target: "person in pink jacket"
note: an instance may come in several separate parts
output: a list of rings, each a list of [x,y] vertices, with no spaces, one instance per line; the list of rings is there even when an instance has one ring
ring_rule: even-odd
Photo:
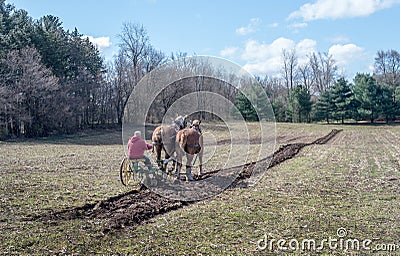
[[[145,150],[149,150],[153,149],[151,144],[147,144],[141,137],[141,132],[139,131],[134,131],[134,136],[129,139],[128,144],[128,157],[131,159],[145,159],[145,165],[151,170],[152,166],[150,159],[146,156],[144,154]]]

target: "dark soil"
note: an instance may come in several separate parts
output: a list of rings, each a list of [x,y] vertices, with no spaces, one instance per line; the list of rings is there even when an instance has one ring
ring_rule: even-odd
[[[193,202],[177,201],[160,196],[148,189],[145,188],[138,191],[133,191],[113,197],[107,199],[93,204],[87,204],[81,207],[69,209],[31,218],[31,220],[37,220],[54,221],[81,218],[91,218],[108,219],[107,224],[103,227],[103,231],[106,232],[113,230],[137,225],[160,214],[177,209]],[[342,130],[332,130],[329,134],[316,140],[311,143],[301,143],[289,144],[282,146],[271,156],[258,162],[254,162],[233,168],[241,168],[241,172],[236,180],[231,184],[230,188],[234,188],[244,183],[242,182],[251,176],[255,165],[263,161],[269,163],[266,168],[270,168],[296,156],[302,148],[309,145],[318,144],[325,144]],[[215,170],[207,173],[197,179],[207,179],[224,170]]]

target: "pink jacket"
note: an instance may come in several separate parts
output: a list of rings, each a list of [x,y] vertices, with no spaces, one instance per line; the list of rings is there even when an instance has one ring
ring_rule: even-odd
[[[131,137],[128,143],[128,157],[136,159],[137,158],[143,158],[145,149],[146,150],[148,150],[152,149],[152,145],[151,144],[147,144],[142,138],[136,136],[132,136],[134,137]]]

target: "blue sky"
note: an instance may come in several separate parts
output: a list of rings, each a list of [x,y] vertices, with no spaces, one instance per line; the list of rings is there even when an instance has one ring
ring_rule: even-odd
[[[172,52],[185,52],[191,55],[209,55],[226,58],[244,67],[253,75],[278,75],[281,68],[282,49],[296,49],[300,63],[306,59],[306,55],[312,52],[325,52],[331,54],[336,61],[343,75],[351,79],[356,72],[371,72],[376,51],[394,49],[400,52],[400,34],[397,29],[400,13],[400,0],[303,0],[295,1],[209,0],[195,1],[185,0],[70,0],[66,1],[44,0],[6,0],[6,3],[14,4],[17,8],[27,10],[30,16],[36,19],[48,14],[59,16],[65,29],[78,28],[79,32],[90,37],[97,44],[103,55],[107,60],[117,53],[119,41],[118,36],[124,22],[132,22],[141,24],[146,28],[152,46],[168,54]]]

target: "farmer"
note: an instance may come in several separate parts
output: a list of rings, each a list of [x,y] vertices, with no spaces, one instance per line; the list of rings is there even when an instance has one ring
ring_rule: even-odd
[[[139,131],[134,131],[134,136],[129,139],[128,144],[128,155],[129,159],[145,159],[145,165],[150,169],[152,169],[152,165],[150,159],[146,156],[144,154],[145,150],[149,150],[153,148],[151,144],[147,144],[141,137],[141,132]]]

